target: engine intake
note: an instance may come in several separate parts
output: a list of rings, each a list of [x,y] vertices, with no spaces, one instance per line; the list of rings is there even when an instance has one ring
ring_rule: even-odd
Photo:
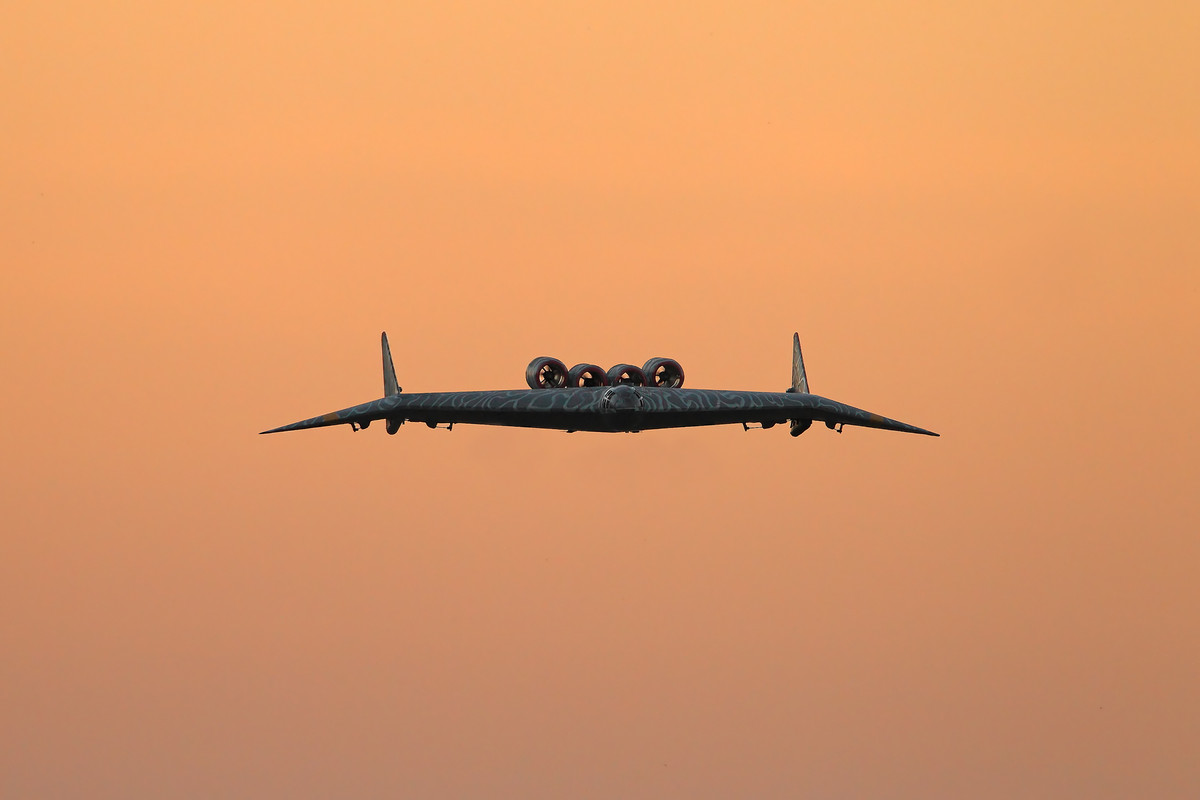
[[[604,386],[609,385],[608,375],[602,368],[594,364],[582,363],[574,366],[568,371],[567,386],[572,388]]]
[[[569,373],[564,363],[556,358],[543,356],[532,360],[526,369],[526,380],[531,389],[564,388],[568,383]]]
[[[607,372],[608,382],[612,385],[623,385],[646,386],[647,382],[646,375],[641,369],[636,366],[628,364],[619,364],[610,368]]]
[[[646,378],[646,385],[659,388],[682,388],[684,381],[684,373],[680,364],[673,359],[657,357],[647,361],[642,369]]]

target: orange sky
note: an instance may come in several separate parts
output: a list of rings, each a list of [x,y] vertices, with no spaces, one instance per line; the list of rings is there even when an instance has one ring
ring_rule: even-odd
[[[8,4],[0,13],[0,213],[3,253],[0,353],[8,424],[0,444],[0,797],[592,797],[1194,798],[1200,794],[1200,524],[1196,342],[1200,332],[1200,13],[1194,3],[808,4],[275,4],[53,3]],[[681,360],[691,386],[781,390],[788,384],[790,333],[800,330],[813,391],[943,433],[937,440],[867,430],[745,433],[732,427],[613,436],[481,428],[256,435],[257,431],[379,396],[378,332],[386,328],[406,390],[520,387],[527,360],[539,354],[606,365],[664,355]]]

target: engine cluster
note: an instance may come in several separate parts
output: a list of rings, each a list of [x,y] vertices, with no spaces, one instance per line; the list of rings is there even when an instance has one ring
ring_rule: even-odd
[[[527,384],[533,389],[573,388],[618,385],[630,385],[660,388],[682,388],[684,380],[684,371],[677,361],[667,358],[651,358],[641,367],[629,364],[618,364],[606,370],[596,364],[580,363],[568,369],[561,360],[543,355],[531,361],[526,371]]]

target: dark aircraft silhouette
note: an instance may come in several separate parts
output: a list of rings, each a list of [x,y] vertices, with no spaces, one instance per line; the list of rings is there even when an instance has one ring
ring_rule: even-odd
[[[384,398],[265,431],[269,433],[347,424],[354,430],[365,429],[373,421],[384,420],[388,434],[394,434],[407,421],[422,422],[431,427],[461,423],[579,431],[634,432],[655,429],[741,423],[747,430],[752,423],[766,429],[787,421],[792,436],[799,436],[817,420],[839,432],[846,425],[938,436],[932,432],[809,393],[798,333],[793,338],[792,386],[784,392],[683,389],[684,372],[678,362],[667,358],[652,358],[641,368],[623,363],[606,370],[585,362],[568,369],[559,359],[542,356],[531,361],[525,374],[530,389],[512,390],[405,393],[398,386],[386,334],[382,335]]]

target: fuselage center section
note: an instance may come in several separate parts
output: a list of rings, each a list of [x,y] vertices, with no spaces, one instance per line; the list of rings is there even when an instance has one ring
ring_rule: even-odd
[[[632,385],[621,384],[607,389],[602,396],[601,409],[602,413],[638,413],[644,411],[644,400],[640,391]]]

